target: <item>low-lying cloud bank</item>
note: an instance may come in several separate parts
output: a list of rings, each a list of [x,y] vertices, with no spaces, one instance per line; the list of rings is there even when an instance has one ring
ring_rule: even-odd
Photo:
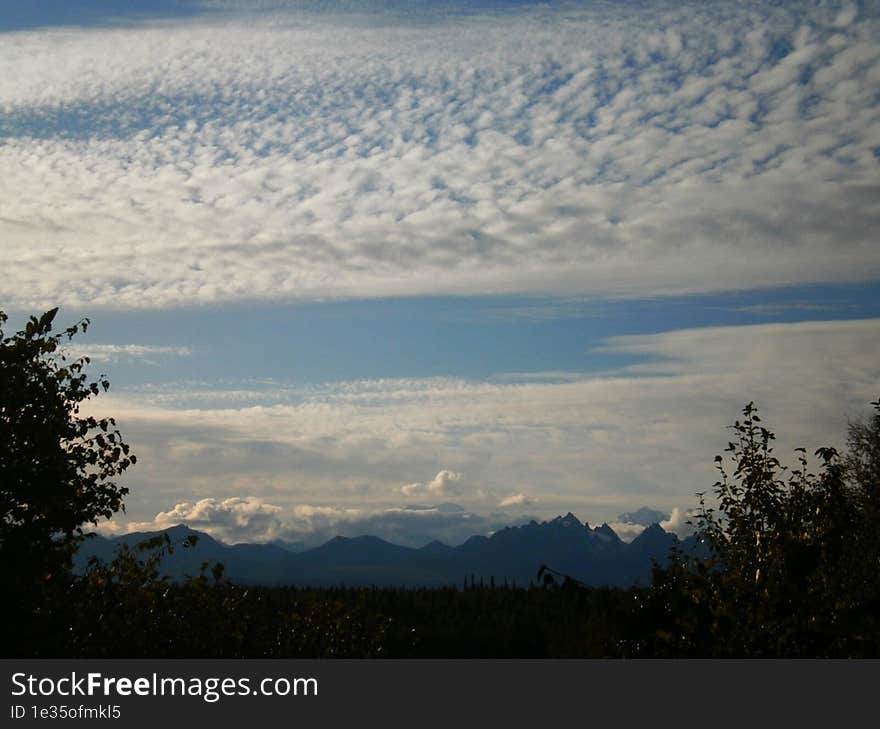
[[[180,524],[205,532],[226,543],[258,543],[276,541],[301,543],[308,546],[317,546],[336,536],[354,537],[364,535],[378,536],[390,542],[406,546],[420,547],[437,540],[455,547],[473,535],[486,535],[506,526],[528,521],[528,517],[516,517],[500,513],[484,516],[469,512],[454,504],[411,506],[374,510],[363,508],[339,508],[305,505],[284,508],[268,503],[257,496],[220,498],[207,498],[194,502],[180,502],[168,511],[159,512],[152,520],[141,522],[110,522],[102,524],[99,531],[112,534],[127,532],[161,530]]]
[[[436,540],[452,546],[460,544],[475,535],[488,535],[504,527],[525,523],[534,517],[496,513],[485,516],[466,511],[459,505],[447,503],[436,505],[410,506],[371,511],[367,509],[347,509],[301,505],[286,509],[254,496],[221,498],[207,498],[194,502],[180,502],[168,511],[160,512],[150,521],[123,523],[119,520],[101,524],[100,531],[109,534],[162,530],[180,524],[205,532],[226,543],[292,542],[308,546],[317,546],[336,536],[355,537],[365,535],[377,536],[396,544],[418,548]],[[655,520],[667,531],[683,538],[692,532],[683,511],[676,508],[669,517]],[[623,541],[630,541],[643,531],[647,525],[626,520],[622,514],[618,520],[609,524]],[[514,499],[507,505],[520,507],[528,500]]]

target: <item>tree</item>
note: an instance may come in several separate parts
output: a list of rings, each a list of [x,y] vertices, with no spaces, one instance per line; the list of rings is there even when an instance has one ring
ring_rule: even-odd
[[[0,310],[0,553],[6,581],[17,598],[23,619],[35,619],[40,610],[40,596],[67,576],[74,551],[83,537],[83,526],[111,516],[124,507],[122,499],[129,490],[114,480],[137,460],[121,436],[112,417],[99,419],[80,413],[84,402],[110,387],[104,375],[92,381],[85,372],[89,357],[70,358],[61,345],[88,328],[88,318],[62,331],[52,332],[57,308],[29,320],[24,329],[8,336],[2,331],[9,317]]]
[[[868,418],[851,422],[849,426],[846,452],[843,458],[843,468],[855,508],[850,516],[850,531],[852,538],[849,543],[851,556],[846,576],[848,593],[856,595],[872,618],[858,630],[867,635],[880,636],[880,399],[872,403],[874,411]]]
[[[863,503],[875,511],[880,505],[880,399],[872,403],[875,412],[867,419],[851,422],[849,426],[846,455],[844,459],[844,464],[849,478],[856,488]]]
[[[716,656],[874,656],[880,654],[880,626],[877,618],[880,601],[877,494],[880,433],[880,403],[871,421],[851,424],[847,452],[843,457],[833,448],[818,448],[819,473],[809,471],[805,448],[797,449],[797,466],[787,469],[773,454],[774,433],[764,426],[753,402],[748,404],[732,427],[735,436],[726,449],[730,466],[721,455],[714,458],[721,478],[714,484],[714,506],[708,505],[702,493],[696,519],[696,537],[710,550],[710,559],[696,559],[679,550],[670,568],[656,569],[645,612],[645,624],[651,634],[638,650],[653,654]]]

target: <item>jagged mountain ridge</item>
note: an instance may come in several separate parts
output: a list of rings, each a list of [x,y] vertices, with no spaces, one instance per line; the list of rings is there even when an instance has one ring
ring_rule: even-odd
[[[191,535],[199,536],[195,548],[179,548],[164,558],[160,569],[175,578],[197,573],[205,559],[223,563],[229,580],[249,584],[330,586],[334,585],[424,587],[458,586],[471,579],[525,585],[534,580],[541,564],[591,585],[630,586],[649,582],[652,561],[665,562],[672,546],[680,541],[656,524],[650,526],[630,543],[623,542],[606,523],[593,529],[570,513],[553,520],[503,528],[490,536],[474,536],[455,548],[436,541],[419,548],[399,546],[373,536],[336,537],[317,547],[295,553],[274,543],[225,545],[210,536],[181,525],[165,530],[175,543]],[[91,556],[108,561],[119,544],[134,545],[162,532],[130,534],[115,538],[94,537],[83,544],[74,562],[82,571]]]

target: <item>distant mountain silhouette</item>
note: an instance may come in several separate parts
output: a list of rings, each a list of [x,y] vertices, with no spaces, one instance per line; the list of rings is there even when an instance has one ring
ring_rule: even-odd
[[[375,536],[335,537],[319,547],[297,551],[277,543],[227,545],[181,524],[166,530],[174,543],[194,534],[199,537],[195,547],[177,549],[160,564],[163,572],[177,578],[198,573],[205,559],[224,563],[226,577],[235,582],[254,584],[290,584],[316,586],[342,585],[363,586],[371,585],[417,587],[459,586],[471,578],[526,585],[535,579],[541,564],[591,585],[627,586],[649,583],[653,559],[663,564],[679,538],[654,523],[631,542],[625,544],[607,523],[593,529],[570,513],[551,520],[504,528],[490,536],[474,536],[455,548],[436,541],[418,549],[392,544]],[[162,532],[149,532],[107,538],[96,535],[81,546],[74,564],[81,571],[92,556],[108,562],[119,544],[134,545]],[[684,549],[695,549],[692,538],[684,541]]]

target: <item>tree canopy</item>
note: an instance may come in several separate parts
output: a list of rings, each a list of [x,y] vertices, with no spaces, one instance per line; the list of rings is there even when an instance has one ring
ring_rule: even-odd
[[[9,335],[3,331],[9,317],[0,310],[0,498],[0,555],[6,574],[20,594],[29,594],[42,583],[50,581],[69,567],[71,554],[83,535],[83,526],[109,517],[122,508],[127,488],[118,484],[116,478],[137,460],[119,434],[114,418],[98,418],[80,413],[84,402],[110,388],[104,376],[91,380],[85,371],[89,357],[71,358],[61,345],[89,327],[88,318],[60,331],[52,331],[57,307],[38,317],[30,317],[23,329]]]
[[[796,466],[786,467],[776,458],[773,446],[775,434],[764,426],[753,402],[748,404],[732,427],[734,438],[725,449],[729,457],[715,456],[720,479],[714,484],[714,499],[708,502],[702,493],[694,524],[697,537],[711,553],[706,560],[679,551],[671,568],[656,569],[646,612],[647,622],[656,626],[641,651],[651,654],[709,656],[875,656],[880,648],[880,518],[880,400],[871,419],[851,423],[844,456],[831,446],[814,450],[820,468],[813,474],[804,448],[796,449]]]

